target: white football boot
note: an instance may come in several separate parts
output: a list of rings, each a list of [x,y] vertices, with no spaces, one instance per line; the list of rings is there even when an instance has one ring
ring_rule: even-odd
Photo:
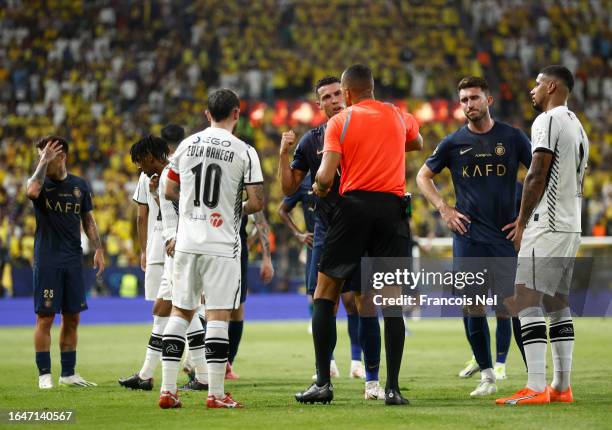
[[[86,387],[97,386],[96,383],[84,380],[80,375],[75,373],[74,375],[59,378],[59,385],[73,386],[78,387]]]
[[[379,381],[365,381],[365,387],[364,396],[365,400],[385,400],[385,390],[379,385]]]
[[[49,389],[53,388],[53,383],[52,376],[49,372],[48,374],[40,375],[39,378],[39,388],[42,389]]]

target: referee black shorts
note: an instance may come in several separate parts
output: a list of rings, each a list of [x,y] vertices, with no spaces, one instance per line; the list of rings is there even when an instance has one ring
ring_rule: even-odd
[[[363,191],[350,191],[343,196],[335,207],[319,266],[319,271],[333,278],[348,279],[355,269],[359,270],[361,257],[366,254],[370,257],[410,257],[410,230],[407,222],[403,215],[401,198],[395,195],[387,193]]]

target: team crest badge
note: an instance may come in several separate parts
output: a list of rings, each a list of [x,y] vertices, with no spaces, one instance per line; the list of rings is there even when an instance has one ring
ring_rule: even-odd
[[[48,299],[44,302],[45,307],[50,308],[52,307],[52,300]]]
[[[73,194],[76,198],[80,198],[82,193],[81,194],[81,190],[77,187],[76,186],[73,190]]]
[[[223,224],[223,220],[221,214],[217,212],[213,212],[210,216],[210,222],[212,226],[217,228],[219,227]]]
[[[502,143],[500,142],[501,143],[497,143],[497,145],[495,149],[495,154],[499,156],[503,156],[505,153],[505,149]]]

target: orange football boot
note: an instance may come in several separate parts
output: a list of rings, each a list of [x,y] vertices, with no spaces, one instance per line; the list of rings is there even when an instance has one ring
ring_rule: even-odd
[[[527,388],[523,388],[511,396],[503,398],[496,399],[496,404],[501,405],[514,405],[537,404],[546,404],[550,403],[550,397],[549,392],[546,388],[544,392],[538,392]]]
[[[556,402],[573,403],[573,394],[570,386],[567,390],[561,392],[556,390],[551,386],[547,386],[547,390],[549,394],[550,398],[550,402]]]

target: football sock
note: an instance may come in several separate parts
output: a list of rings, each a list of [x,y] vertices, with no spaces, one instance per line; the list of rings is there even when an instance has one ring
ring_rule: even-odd
[[[169,319],[169,317],[154,316],[154,320],[151,334],[145,356],[145,359],[142,367],[139,373],[140,378],[144,379],[148,379],[152,378],[162,355],[162,336]]]
[[[465,316],[464,314],[463,319],[464,330],[466,338],[467,339],[473,354],[474,354],[473,350],[471,337],[470,337],[468,324],[469,318],[466,314]]]
[[[527,388],[531,389],[538,392],[543,392],[546,387],[546,354],[547,342],[546,325],[542,309],[539,307],[531,307],[521,310],[518,315],[520,319],[521,325],[522,342],[524,346],[528,372],[528,377]]]
[[[334,329],[330,334],[331,338],[330,349],[330,362],[335,360],[335,358],[334,353],[337,342],[337,329],[336,331],[337,323],[337,319],[335,315],[334,314],[333,321],[333,325]]]
[[[220,398],[224,397],[224,379],[228,359],[229,345],[228,322],[224,321],[213,320],[207,322],[206,341],[205,339],[206,349],[206,358],[208,367],[209,387],[208,394]]]
[[[313,337],[317,371],[317,385],[320,387],[330,382],[330,359],[336,340],[336,327],[334,313],[335,302],[325,299],[315,299],[313,303],[314,304],[312,321]]]
[[[522,341],[521,330],[521,325],[519,317],[512,317],[512,328],[515,341],[516,344],[519,349],[526,369],[527,367],[527,363],[524,349]]]
[[[359,338],[363,352],[366,377],[366,381],[379,381],[379,373],[381,346],[380,326],[378,317],[360,317],[359,334]]]
[[[229,336],[229,353],[228,360],[230,364],[232,364],[237,354],[238,349],[241,339],[243,331],[244,321],[230,321],[228,330]]]
[[[191,360],[194,364],[195,376],[197,380],[203,383],[208,383],[208,375],[205,354],[205,333],[200,318],[196,315],[194,315],[190,324],[187,330],[187,338]]]
[[[185,348],[185,337],[189,323],[185,320],[177,316],[170,316],[162,336],[162,380],[161,391],[169,391],[173,393],[177,391],[177,380],[180,362],[182,356]]]
[[[509,349],[511,340],[512,328],[510,318],[497,317],[496,334],[496,363],[505,363]]]
[[[569,307],[567,307],[558,311],[549,313],[549,334],[554,370],[553,379],[551,386],[558,391],[566,391],[570,385],[570,377],[572,362],[572,358],[574,343],[574,330],[572,317]]]
[[[76,357],[76,351],[63,351],[60,358],[61,366],[61,376],[64,377],[71,376],[75,374]]]
[[[476,317],[470,316],[468,319],[468,326],[470,330],[470,337],[472,340],[472,348],[474,351],[474,356],[481,370],[489,369],[493,367],[491,356],[491,339],[489,333],[489,326],[486,316],[482,317]]]
[[[359,340],[359,318],[358,314],[347,315],[348,323],[348,331],[351,347],[351,360],[361,361],[361,348]]]
[[[403,318],[399,317],[384,317],[384,327],[386,358],[387,370],[387,378],[385,390],[393,389],[399,391],[399,374],[401,366],[405,337],[405,327]]]
[[[45,351],[41,352],[36,352],[35,357],[36,363],[39,371],[39,375],[42,375],[51,373],[51,359],[49,351]]]
[[[472,346],[475,358],[481,370],[492,368],[492,361],[490,349],[490,337],[488,324],[486,316],[474,317],[476,316],[468,316],[468,324],[471,341]]]

